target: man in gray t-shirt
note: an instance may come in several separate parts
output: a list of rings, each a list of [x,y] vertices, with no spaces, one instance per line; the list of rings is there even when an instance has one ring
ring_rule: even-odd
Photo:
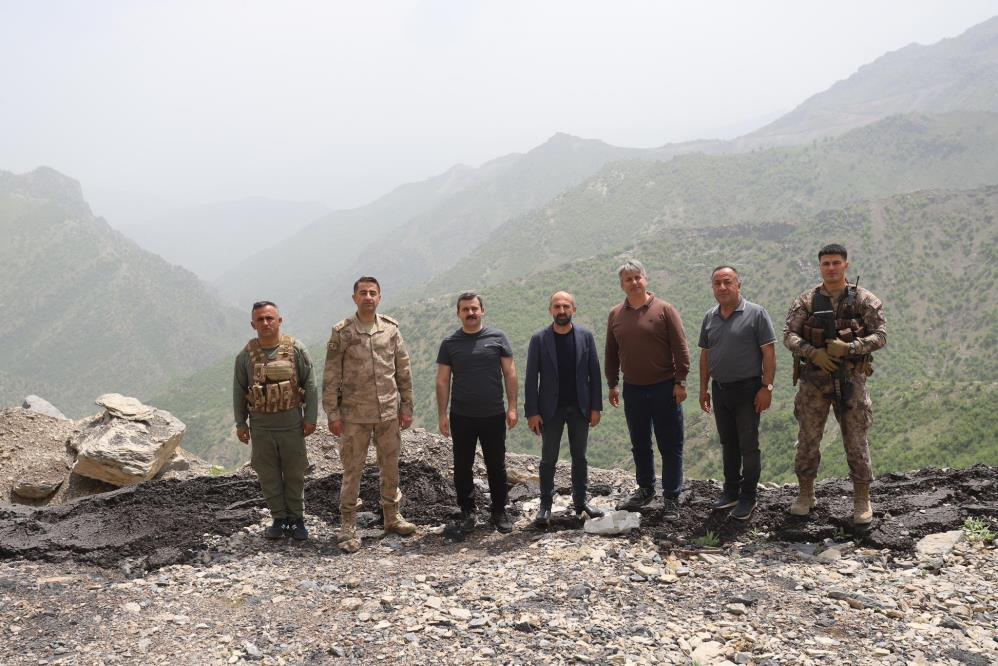
[[[485,309],[481,297],[473,292],[465,292],[458,297],[456,312],[463,326],[442,341],[437,358],[436,393],[440,433],[453,438],[454,480],[458,503],[462,512],[461,527],[468,531],[475,527],[475,510],[473,470],[477,442],[481,441],[490,490],[492,522],[500,532],[512,531],[512,524],[505,510],[507,496],[505,458],[506,430],[515,426],[518,420],[517,407],[517,377],[510,344],[503,331],[484,326]],[[503,387],[506,391],[507,403],[503,403]]]
[[[722,265],[714,270],[711,277],[712,289],[718,305],[707,312],[702,323],[698,345],[700,349],[700,406],[705,413],[713,412],[721,443],[724,472],[724,492],[712,506],[715,510],[734,507],[731,516],[741,520],[749,519],[756,505],[756,488],[761,472],[761,457],[758,434],[761,413],[770,407],[776,366],[775,357],[775,333],[768,313],[760,306],[744,299],[740,293],[741,281],[735,268]],[[707,379],[712,379],[710,393]]]

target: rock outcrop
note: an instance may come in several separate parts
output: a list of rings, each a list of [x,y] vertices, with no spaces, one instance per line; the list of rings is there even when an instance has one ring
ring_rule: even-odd
[[[97,399],[97,404],[105,407],[105,412],[86,423],[77,436],[71,441],[70,446],[78,452],[72,472],[118,486],[133,485],[153,478],[171,458],[179,447],[186,429],[184,424],[167,411],[155,409],[134,399],[115,394],[106,394]]]
[[[59,419],[64,420],[69,420],[60,410],[46,400],[36,395],[31,394],[25,397],[22,404],[22,408]]]

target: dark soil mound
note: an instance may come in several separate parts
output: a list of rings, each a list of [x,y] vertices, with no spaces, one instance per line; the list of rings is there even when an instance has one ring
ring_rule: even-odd
[[[124,560],[139,559],[148,569],[192,559],[219,535],[225,537],[260,521],[260,510],[264,505],[256,479],[233,477],[200,477],[186,481],[174,480],[153,481],[57,506],[36,508],[14,505],[0,506],[0,558],[70,560],[112,567]],[[818,484],[818,507],[806,518],[792,517],[785,512],[797,489],[792,487],[761,492],[754,518],[744,522],[729,519],[726,512],[711,512],[708,506],[720,490],[715,483],[691,480],[681,500],[682,509],[679,521],[664,520],[658,499],[643,510],[642,530],[661,540],[681,545],[713,532],[720,541],[814,541],[851,535],[872,546],[908,552],[923,535],[959,528],[968,516],[998,517],[998,469],[981,465],[965,470],[926,470],[909,474],[887,474],[874,484],[872,493],[876,515],[871,527],[857,534],[851,523],[851,485],[845,480],[830,480]],[[453,517],[456,505],[452,483],[428,462],[403,460],[400,471],[405,517],[421,525],[438,525]],[[306,482],[306,511],[332,524],[338,523],[341,476],[335,473]],[[367,467],[360,491],[367,510],[375,513],[380,509],[376,467]],[[571,529],[581,527],[575,516],[556,516],[553,529]],[[595,483],[590,486],[593,495],[608,495],[620,492],[615,485]],[[488,498],[478,497],[480,511],[487,511]],[[521,515],[521,502],[513,502],[513,517]],[[455,532],[448,528],[443,539],[451,539]],[[368,525],[378,524],[379,516],[375,515]],[[559,492],[569,492],[559,483]]]
[[[663,521],[661,508],[645,508],[642,527],[652,530],[659,537],[681,543],[713,533],[722,542],[734,540],[745,542],[765,539],[790,542],[814,542],[829,538],[856,538],[866,545],[900,551],[910,551],[922,536],[938,532],[959,529],[968,517],[980,516],[998,518],[998,468],[978,465],[968,469],[954,470],[927,469],[905,474],[887,473],[872,484],[871,495],[875,514],[873,523],[865,528],[858,528],[852,524],[852,486],[848,480],[830,479],[817,484],[816,493],[818,504],[808,517],[792,516],[785,511],[796,495],[796,486],[761,492],[755,513],[748,522],[728,518],[728,511],[711,512],[709,506],[719,493],[719,486],[699,481],[689,482],[683,498],[684,508],[679,522]]]

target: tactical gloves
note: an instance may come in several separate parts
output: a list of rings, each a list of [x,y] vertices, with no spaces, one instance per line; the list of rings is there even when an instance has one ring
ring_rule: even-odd
[[[850,344],[839,339],[834,339],[826,341],[826,348],[828,355],[837,358],[844,358],[849,354],[850,348]]]
[[[829,373],[833,373],[838,369],[839,359],[832,356],[823,348],[816,348],[811,357],[810,361],[823,370]]]

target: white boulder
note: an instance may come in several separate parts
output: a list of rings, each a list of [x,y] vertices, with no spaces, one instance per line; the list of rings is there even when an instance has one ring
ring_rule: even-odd
[[[133,485],[153,478],[171,458],[179,447],[187,427],[169,412],[144,405],[137,400],[112,393],[99,397],[97,403],[105,407],[106,411],[86,424],[70,444],[77,452],[74,473],[118,486]]]
[[[617,511],[609,512],[602,517],[590,519],[585,522],[584,529],[586,533],[602,535],[614,535],[627,533],[632,529],[640,527],[640,521],[641,517],[640,513],[619,510]]]

